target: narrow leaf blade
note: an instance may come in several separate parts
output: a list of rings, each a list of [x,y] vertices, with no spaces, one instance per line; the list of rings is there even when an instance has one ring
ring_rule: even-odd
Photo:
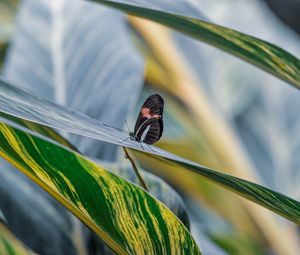
[[[259,39],[236,31],[231,29],[207,22],[197,19],[178,15],[166,12],[118,2],[117,1],[97,0],[97,2],[116,8],[129,14],[151,20],[170,27],[204,42],[212,45],[253,64],[260,68],[289,83],[299,89],[300,87],[300,62],[298,58],[277,46]]]

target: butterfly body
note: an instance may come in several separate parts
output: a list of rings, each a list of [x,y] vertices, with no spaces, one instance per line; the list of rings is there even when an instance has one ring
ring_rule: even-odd
[[[155,94],[148,97],[145,101],[141,108],[139,115],[136,122],[134,132],[130,132],[130,138],[135,141],[142,142],[148,144],[152,144],[156,142],[161,138],[163,130],[163,114],[164,102],[161,96],[157,94]]]

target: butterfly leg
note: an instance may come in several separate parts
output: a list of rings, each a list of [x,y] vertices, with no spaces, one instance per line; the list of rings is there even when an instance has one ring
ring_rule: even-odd
[[[121,144],[125,142],[131,138],[129,137],[123,140],[118,142],[119,143]]]
[[[141,147],[144,152],[145,150],[141,142],[140,143]]]
[[[147,144],[148,148],[153,152],[158,152],[154,150],[154,148],[153,150],[149,144]]]

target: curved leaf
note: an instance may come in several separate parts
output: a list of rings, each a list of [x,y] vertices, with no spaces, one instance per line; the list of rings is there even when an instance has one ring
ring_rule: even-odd
[[[10,255],[21,255],[19,254],[26,255],[32,255],[36,254],[34,253],[24,246],[11,232],[3,223],[4,222],[0,222],[0,254],[5,255],[5,254]]]
[[[125,15],[112,9],[94,3],[82,1],[64,0],[56,2],[51,1],[27,0],[22,3],[18,17],[15,32],[6,59],[4,67],[4,77],[11,82],[23,88],[32,90],[36,95],[45,97],[61,105],[69,106],[78,111],[82,112],[95,119],[100,119],[114,126],[121,128],[130,108],[135,104],[143,84],[143,73],[144,67],[142,59],[133,44]],[[116,159],[116,147],[79,136],[72,136],[67,139],[86,155],[97,157],[108,160]]]
[[[8,254],[12,255],[14,254],[18,255],[19,254],[35,254],[32,252],[23,245],[11,232],[7,226],[7,223],[5,218],[0,208],[0,254]]]
[[[11,1],[7,0],[4,0],[0,1],[0,72],[3,64],[3,60],[5,56],[7,51],[7,47],[13,30],[14,22],[14,18],[17,8],[19,0],[13,0]]]
[[[220,91],[227,90],[229,84],[235,83],[239,89],[247,78],[252,81],[253,89],[256,85],[261,90],[265,87],[256,79],[261,76],[270,90],[276,89],[274,82],[281,82],[281,88],[296,91],[290,86],[286,86],[278,79],[260,71],[240,60],[190,38],[183,34],[173,32],[154,23],[133,17],[129,17],[129,19],[142,36],[148,45],[146,55],[150,57],[150,63],[154,63],[151,68],[147,64],[147,77],[154,87],[165,90],[179,100],[187,111],[186,116],[190,115],[188,122],[194,123],[193,129],[198,130],[196,135],[192,140],[194,145],[197,144],[198,157],[193,158],[199,163],[214,169],[221,169],[225,172],[245,179],[254,176],[248,180],[273,188],[264,182],[259,181],[259,176],[253,164],[256,160],[252,163],[246,155],[238,135],[223,115],[225,108],[221,103]],[[244,200],[209,183],[202,178],[186,171],[179,167],[157,167],[162,164],[152,160],[148,166],[148,160],[144,158],[140,162],[145,168],[165,178],[177,187],[193,195],[206,204],[210,199],[210,205],[228,219],[238,229],[243,228],[242,232],[247,232],[257,241],[259,235],[269,241],[275,253],[282,254],[293,254],[299,250],[299,244],[294,233],[294,240],[288,233],[292,233],[298,227],[288,223],[281,227],[274,215]],[[232,15],[235,4],[222,4],[228,10],[227,19],[218,24],[230,24],[230,20],[234,17],[256,17],[263,12],[262,8],[257,12],[246,11],[245,6],[241,5],[239,12]],[[279,168],[283,178],[278,182],[279,186],[275,190],[291,195],[283,185],[284,180],[288,179],[289,175],[281,163]],[[289,163],[286,152],[286,146],[276,146],[271,149],[280,153],[276,159],[283,158]],[[259,21],[251,22],[236,22],[227,27],[237,26],[241,28],[241,24],[251,24],[252,32],[257,35],[260,30],[253,32],[253,28]],[[213,157],[200,160],[206,154],[199,150],[206,143],[204,149],[213,151]],[[212,190],[217,190],[221,193],[219,197],[215,192],[208,192],[204,195],[200,190],[203,186]],[[199,8],[208,5],[213,5],[212,1],[200,1]],[[275,166],[272,165],[262,170],[272,172],[274,177]],[[238,65],[237,69],[229,69],[229,63],[235,61]],[[189,139],[184,132],[175,137],[175,141],[180,137],[185,140]],[[189,158],[193,149],[190,148],[186,155],[182,152],[181,157]],[[251,75],[240,72],[243,66],[249,71],[253,71]],[[275,112],[269,112],[270,117],[279,113],[282,105],[278,104],[279,108]],[[269,130],[264,139],[275,140]],[[244,98],[252,93],[248,91],[241,100],[245,104],[250,103]],[[219,78],[225,73],[231,78],[228,80]],[[165,120],[168,136],[169,132],[167,125],[172,126],[171,131],[174,125]],[[238,73],[240,80],[233,80],[234,73]],[[232,100],[232,94],[223,101],[227,103]],[[174,110],[168,101],[167,111]],[[213,16],[215,12],[214,8],[209,12],[205,12]],[[279,26],[272,22],[276,27],[276,33],[278,37]],[[246,5],[258,5],[257,1],[251,2]],[[186,122],[175,114],[180,123]],[[216,91],[208,85],[213,84],[217,87]],[[286,39],[285,45],[289,44],[288,38],[282,37]],[[170,147],[166,149],[172,151],[176,148]],[[216,59],[220,62],[219,66],[215,64]],[[215,104],[214,99],[220,101]],[[270,97],[274,100],[272,92]],[[204,142],[200,137],[205,137]],[[255,147],[255,152],[260,151]],[[166,139],[166,131],[163,138]],[[208,162],[211,158],[214,161]],[[270,41],[275,41],[271,37]],[[163,0],[164,3],[169,0]]]
[[[8,84],[4,82],[0,82],[0,112],[4,112],[8,114],[65,131],[119,145],[121,141],[123,146],[131,148],[152,154],[151,156],[160,160],[164,160],[172,164],[176,164],[184,167],[244,197],[269,209],[300,225],[300,202],[261,186],[232,176],[215,171],[188,160],[179,157],[175,155],[159,149],[155,147],[155,151],[146,147],[142,149],[139,143],[129,140],[122,142],[124,139],[128,138],[128,134],[106,126],[102,123],[96,121],[74,111],[69,110],[49,102],[41,99]]]
[[[0,44],[8,42],[11,36],[13,30],[14,22],[14,18],[18,5],[19,0],[2,0],[0,3]]]
[[[25,243],[34,250],[40,254],[76,254],[79,250],[75,251],[73,241],[78,244],[78,240],[73,240],[70,237],[74,236],[75,224],[75,220],[70,220],[69,216],[59,203],[55,203],[50,196],[27,178],[11,165],[4,160],[0,159],[1,167],[3,171],[0,171],[0,178],[2,181],[0,187],[0,196],[6,199],[0,199],[0,207],[4,210],[11,228],[19,237]],[[181,221],[190,230],[189,218],[182,200],[175,190],[160,178],[146,171],[140,170],[143,177],[147,184],[150,193],[170,209]],[[76,151],[76,148],[71,145],[51,128],[11,116],[0,112],[0,116],[51,139],[71,149]],[[139,181],[133,170],[127,165],[121,165],[105,161],[100,161],[95,158],[95,161],[113,173],[139,185]],[[106,248],[96,241],[94,249],[105,249],[101,252],[106,252]],[[27,229],[34,230],[37,235],[33,235],[28,233]],[[88,242],[93,242],[94,237],[93,235],[88,237],[91,238]],[[93,254],[97,251],[93,250],[91,251]],[[20,222],[26,219],[21,225]],[[34,213],[31,211],[34,207]],[[0,221],[1,219],[1,210],[0,212]],[[80,244],[76,248],[80,248]]]
[[[149,172],[140,169],[139,171],[147,185],[150,194],[156,198],[169,208],[181,221],[189,230],[190,228],[190,224],[188,215],[181,197],[177,193],[170,185],[157,176]],[[139,185],[140,183],[137,177],[132,168],[127,165],[123,165],[105,162],[101,161],[99,165],[102,165],[111,172],[132,182]]]
[[[52,139],[53,140],[73,150],[77,151],[76,147],[67,140],[60,135],[55,131],[49,127],[38,124],[22,119],[0,112],[0,116],[26,128],[42,135]]]
[[[157,160],[164,161],[168,164],[173,164],[175,163],[183,167],[201,175],[209,180],[222,186],[250,200],[267,208],[300,225],[300,203],[297,201],[284,195],[262,186],[230,175],[221,173],[192,162],[187,160],[183,160],[175,157],[168,157],[167,159],[163,159],[160,157],[151,155],[152,159],[154,156]]]
[[[151,20],[170,27],[202,41],[208,43],[255,65],[264,70],[293,85],[297,88],[300,88],[300,61],[290,53],[272,44],[254,37],[241,33],[231,29],[193,18],[178,15],[166,12],[141,7],[130,4],[121,3],[116,1],[96,0],[97,2],[116,8],[129,14]]]
[[[102,6],[81,1],[73,1],[65,0],[58,3],[46,1],[26,0],[21,3],[11,47],[9,48],[5,63],[4,76],[23,87],[31,88],[36,94],[42,95],[57,101],[60,93],[65,90],[65,101],[59,103],[69,105],[95,118],[105,119],[109,123],[114,123],[114,126],[122,126],[123,117],[134,103],[143,83],[143,63],[131,40],[125,15]],[[18,172],[1,160],[2,171],[7,168],[12,172],[4,171],[0,172],[1,177],[12,181],[0,183],[1,203],[6,205],[6,214],[13,206],[14,210],[9,215],[9,222],[14,232],[27,244],[40,254],[75,254],[78,247],[84,249],[85,244],[90,243],[89,236],[81,239],[82,243],[72,239],[77,226],[83,231],[82,235],[91,235],[88,229],[82,228],[79,221],[74,219],[69,220],[69,212],[44,192],[36,192],[37,185],[27,181],[24,175],[18,176]],[[73,135],[69,140],[84,152],[90,155],[111,159],[115,157],[116,147],[83,137]],[[73,149],[76,148],[52,130],[21,120],[20,121],[28,128],[50,137],[62,144]],[[102,111],[104,105],[110,105],[123,94],[115,108],[109,107],[106,111]],[[24,224],[17,223],[24,218],[28,218]],[[30,206],[34,213],[25,210]],[[29,230],[34,232],[35,236],[28,234]],[[9,184],[18,182],[9,189]],[[23,195],[17,196],[16,189]],[[24,185],[29,194],[23,191]],[[0,23],[4,16],[0,16]],[[65,224],[58,224],[61,220]]]
[[[1,169],[0,174],[1,183],[0,188],[0,206],[5,216],[10,229],[23,243],[39,254],[52,255],[50,254],[63,255],[73,255],[80,254],[85,247],[83,241],[74,237],[82,225],[80,221],[75,222],[75,217],[69,212],[59,203],[37,185],[31,181],[19,171],[5,160],[0,158]]]
[[[0,207],[7,218],[11,231],[24,243],[33,250],[39,254],[58,254],[56,255],[78,254],[90,247],[85,247],[84,239],[76,238],[76,231],[80,231],[82,236],[84,235],[90,243],[94,237],[87,228],[83,228],[83,224],[59,203],[36,184],[31,181],[13,166],[3,159],[0,159],[1,170],[0,175],[1,182],[0,185]],[[67,147],[76,151],[76,148],[51,128],[34,123],[0,112],[0,116],[12,121],[29,129],[52,139]],[[98,243],[92,249],[99,249]]]
[[[1,123],[0,128],[0,154],[64,205],[86,224],[105,242],[118,254],[201,254],[186,228],[166,207],[140,188],[105,170],[86,158],[44,138],[36,136],[23,130]]]

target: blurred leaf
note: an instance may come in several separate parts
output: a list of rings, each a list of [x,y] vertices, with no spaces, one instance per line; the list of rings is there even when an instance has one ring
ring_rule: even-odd
[[[195,199],[203,206],[211,208],[228,221],[233,224],[234,228],[241,233],[246,233],[256,238],[261,232],[257,227],[252,218],[250,218],[247,210],[241,202],[239,197],[229,191],[224,191],[224,189],[218,186],[212,185],[200,176],[196,176],[192,173],[188,173],[185,171],[178,171],[174,168],[166,167],[158,162],[149,162],[143,159],[141,163],[146,169],[164,178],[176,188],[187,194]],[[164,123],[164,132],[167,133],[162,140],[157,143],[158,147],[173,153],[184,158],[191,160],[214,169],[224,169],[224,166],[218,161],[206,139],[200,127],[198,129],[193,117],[187,109],[178,103],[168,95],[164,95],[165,104]],[[170,131],[174,126],[179,130],[172,135]]]
[[[83,1],[64,0],[55,2],[43,0],[25,0],[21,6],[11,47],[8,52],[4,68],[4,75],[6,79],[22,88],[30,89],[34,94],[45,97],[62,105],[68,106],[78,111],[83,112],[93,118],[101,120],[113,126],[121,128],[129,111],[136,101],[143,84],[143,62],[133,44],[125,15],[116,11],[100,5]],[[113,160],[116,156],[116,147],[79,136],[71,136],[68,140],[86,155],[97,157],[108,160]]]
[[[53,196],[85,223],[110,247],[118,254],[167,253],[194,254],[201,254],[188,231],[183,225],[166,207],[140,188],[115,175],[110,173],[86,158],[44,138],[33,135],[30,131],[26,132],[21,128],[12,127],[2,123],[0,126],[1,156],[6,159]]]
[[[1,44],[0,42],[0,71],[1,71],[3,64],[3,60],[7,50],[7,44]]]
[[[130,4],[126,4],[115,1],[100,0],[96,0],[97,2],[116,8],[129,14],[151,20],[170,27],[193,37],[204,42],[208,43],[240,58],[259,67],[260,68],[288,82],[297,88],[300,88],[300,61],[295,57],[286,51],[272,44],[259,39],[218,25],[192,18],[161,11],[141,7]]]
[[[221,247],[231,255],[261,255],[266,254],[261,250],[260,250],[256,247],[254,243],[250,242],[247,236],[237,236],[231,233],[227,233],[223,235],[210,235],[210,238]],[[232,242],[232,239],[236,240],[234,241],[236,242]]]
[[[59,203],[36,184],[29,180],[15,168],[3,159],[0,159],[1,170],[0,175],[1,182],[0,187],[0,208],[2,208],[11,229],[26,245],[39,254],[52,254],[61,255],[86,253],[87,243],[92,241],[88,239],[94,237],[82,227],[82,223],[71,214]],[[27,121],[1,112],[0,116],[12,121],[29,129],[52,139],[69,148],[76,150],[76,148],[51,128]],[[94,249],[100,249],[99,245]]]
[[[191,229],[192,235],[195,231],[200,233],[201,246],[202,250],[206,250],[205,242],[203,245],[202,239],[208,241],[216,247],[223,251],[224,254],[237,255],[253,255],[264,254],[261,250],[268,251],[270,247],[266,245],[265,240],[260,236],[262,235],[257,235],[258,240],[257,240],[243,231],[237,231],[233,226],[223,219],[219,217],[211,210],[204,207],[192,199],[185,197],[185,203],[190,213],[191,223],[192,227]],[[228,250],[222,245],[217,240],[213,238],[215,236],[226,239],[227,245],[230,245],[234,248],[229,252],[224,252]],[[215,197],[217,203],[222,199]],[[211,252],[210,254],[219,254],[216,252]],[[226,206],[231,207],[231,203]],[[238,211],[235,215],[239,215]],[[197,240],[196,236],[195,238],[196,242]]]
[[[34,93],[48,97],[59,102],[61,95],[65,95],[65,104],[84,112],[95,118],[105,119],[115,126],[120,126],[139,93],[143,78],[143,63],[133,46],[127,29],[126,18],[121,14],[103,7],[81,1],[61,1],[54,3],[47,1],[24,0],[21,5],[17,20],[16,28],[10,49],[6,58],[4,73],[7,79],[14,81],[22,87],[30,88]],[[1,177],[8,181],[0,183],[1,195],[0,203],[5,205],[10,224],[26,244],[32,247],[41,254],[78,254],[89,245],[91,236],[87,229],[81,228],[81,223],[69,214],[67,210],[22,175],[18,175],[15,169],[1,160]],[[77,145],[82,151],[92,155],[98,156],[103,147],[103,143],[78,136],[71,138],[72,144],[49,128],[40,126],[30,122],[14,118],[13,121],[42,134],[74,150],[73,143]],[[116,146],[106,146],[104,158],[111,159],[115,157]],[[120,103],[112,108],[112,104],[117,98]],[[109,107],[104,111],[105,105]],[[37,213],[32,214],[31,209]],[[34,230],[34,235],[29,233]],[[129,64],[127,58],[131,59]],[[22,224],[18,223],[23,220]]]
[[[3,43],[7,43],[8,39],[9,40],[13,30],[14,23],[14,19],[15,15],[19,2],[18,0],[1,0],[0,3],[0,44]]]
[[[154,0],[150,1],[144,0],[116,0],[115,2],[129,3],[135,5],[142,6],[145,8],[156,9],[168,12],[187,15],[188,16],[203,16],[197,2],[194,2],[194,0],[175,1],[171,0]]]
[[[74,216],[69,212],[59,203],[37,185],[30,180],[2,158],[0,158],[0,163],[1,167],[0,174],[1,183],[0,188],[0,206],[12,232],[25,244],[38,254],[49,255],[55,254],[58,255],[70,255],[81,254],[82,249],[86,249],[84,242],[78,238],[78,232],[82,225],[80,221],[76,222]]]
[[[178,43],[178,47],[183,51],[190,66],[197,69],[197,73],[202,77],[206,75],[205,85],[203,89],[207,90],[213,105],[215,105],[234,128],[240,140],[246,148],[246,152],[255,166],[256,171],[263,183],[274,190],[278,190],[298,200],[300,196],[296,195],[299,187],[297,174],[299,169],[297,148],[294,152],[294,144],[299,142],[298,125],[294,126],[299,118],[298,110],[299,93],[289,86],[285,86],[283,81],[259,71],[245,63],[222,52],[198,43],[194,40],[190,40],[185,36],[180,35],[181,39]],[[293,52],[296,56],[300,56],[299,38],[276,19],[269,10],[263,1],[248,1],[244,4],[227,1],[222,6],[212,1],[199,0],[199,8],[219,24],[224,24],[228,27],[234,27],[240,31],[245,31],[249,34],[256,36],[262,36],[269,41]],[[222,13],[216,13],[216,8],[222,8]],[[205,66],[198,64],[204,62]],[[178,33],[175,38],[178,39]]]
[[[5,216],[4,216],[2,211],[0,208],[0,222],[6,222]]]
[[[0,222],[0,254],[3,255],[28,255],[32,254],[31,255],[35,254],[23,245],[10,231],[5,225],[3,222]]]
[[[2,68],[3,60],[5,56],[10,38],[13,32],[14,23],[14,19],[17,9],[19,1],[17,0],[1,0],[0,3],[0,71]]]
[[[258,73],[279,82],[280,80],[264,73],[229,55],[200,43],[182,34],[175,33],[178,45],[175,45],[174,36],[171,37],[170,30],[152,22],[129,16],[129,19],[142,36],[162,68],[158,66],[146,76],[153,82],[159,82],[160,88],[179,99],[183,107],[187,109],[186,114],[188,119],[193,122],[197,130],[204,138],[198,139],[198,135],[191,139],[192,143],[207,141],[200,147],[209,148],[217,158],[217,162],[209,162],[211,157],[202,162],[195,159],[199,164],[203,163],[212,169],[218,169],[222,171],[256,183],[261,183],[259,175],[247,156],[240,140],[230,122],[228,122],[222,113],[224,109],[220,101],[214,102],[214,96],[218,96],[220,91],[227,85],[219,76],[227,71],[225,63],[230,59],[235,61],[240,65],[233,71],[239,70],[242,65],[253,71],[252,76],[244,72],[244,77],[239,73],[244,81],[247,77],[253,81]],[[193,175],[174,167],[158,167],[156,162],[154,169],[162,170],[154,172],[161,176],[165,176],[184,191],[188,191],[193,195],[198,197],[199,202],[210,200],[212,205],[241,232],[250,234],[259,246],[261,239],[268,240],[268,245],[275,253],[292,255],[299,250],[298,236],[296,232],[297,227],[287,222],[281,223],[269,212],[249,202],[221,191],[221,197],[213,192],[203,192],[201,188],[205,182],[201,181],[196,181]],[[225,56],[219,67],[215,67],[213,59],[215,55]],[[214,91],[207,85],[218,84],[218,90]],[[196,47],[191,47],[196,45],[205,52],[206,59]],[[199,151],[199,158],[202,158],[203,152]],[[148,170],[152,169],[153,162],[151,162]],[[283,189],[279,186],[278,190],[285,193]],[[295,89],[290,86],[282,86],[286,88]],[[266,168],[271,172],[273,167]],[[184,53],[180,49],[184,45]],[[214,84],[216,77],[220,78]],[[280,168],[284,174],[285,168]],[[244,210],[243,217],[239,217]],[[250,19],[247,25],[252,24]],[[228,203],[221,204],[222,200]],[[152,78],[158,74],[157,79]],[[225,102],[231,101],[226,98]],[[226,25],[225,21],[220,23]],[[196,71],[198,77],[194,76]],[[257,87],[261,89],[260,83]],[[217,197],[220,202],[215,201]],[[239,209],[238,214],[235,208]],[[239,88],[242,83],[238,83]],[[184,157],[192,153],[187,153]]]
[[[8,228],[6,220],[1,210],[0,211],[0,254],[3,255],[7,254],[11,255],[16,254],[16,255],[21,254],[34,254],[33,252],[26,248],[23,243],[19,241]]]
[[[223,187],[211,185],[211,183],[205,180],[200,175],[196,177],[194,173],[183,171],[174,167],[166,167],[166,165],[159,161],[147,160],[139,154],[137,158],[141,163],[144,168],[164,178],[176,188],[193,198],[197,199],[200,204],[207,207],[212,208],[219,214],[234,225],[235,228],[241,232],[251,234],[254,236],[258,234],[255,228],[253,221],[250,220],[247,210],[240,204],[237,197],[229,191],[223,189]],[[179,139],[171,141],[166,140],[159,142],[158,146],[163,149],[185,158],[201,164],[208,165],[212,168],[216,168],[210,158],[205,157],[206,154],[194,144],[185,142]],[[235,216],[239,214],[239,218]]]
[[[0,81],[0,111],[14,116],[23,118],[27,120],[45,125],[68,132],[74,133],[114,144],[120,145],[120,141],[128,138],[128,134],[106,126],[82,114],[75,112],[41,99],[6,83]],[[145,147],[143,153],[148,152],[147,156],[162,161],[171,165],[175,165],[183,167],[206,178],[211,181],[271,210],[300,225],[300,203],[295,200],[254,183],[247,181],[225,174],[215,171],[157,148],[155,150]],[[121,145],[140,151],[142,150],[140,144],[132,140],[126,140]]]

